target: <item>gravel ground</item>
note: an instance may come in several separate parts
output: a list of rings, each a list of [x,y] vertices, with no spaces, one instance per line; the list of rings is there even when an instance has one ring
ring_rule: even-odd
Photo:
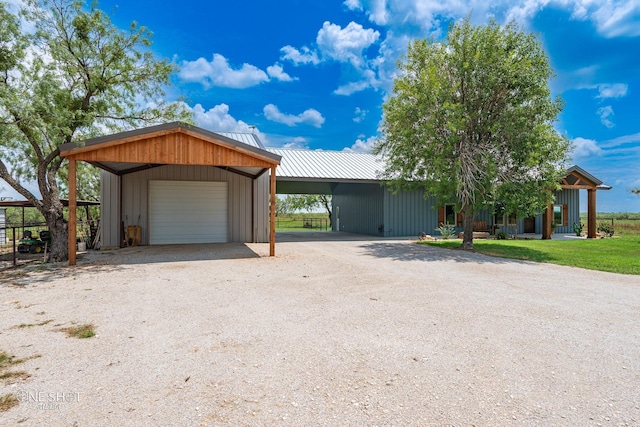
[[[0,425],[39,426],[134,426],[301,425],[536,426],[640,425],[640,278],[551,265],[505,260],[418,245],[408,241],[360,239],[342,234],[307,234],[305,242],[292,235],[280,235],[275,258],[266,257],[268,244],[143,247],[83,254],[75,268],[28,267],[29,273],[0,272],[0,349],[19,358],[35,357],[12,367],[31,376],[0,383],[0,395],[15,393],[23,402],[0,415]],[[88,339],[69,338],[59,329],[73,324],[94,323],[97,335]]]

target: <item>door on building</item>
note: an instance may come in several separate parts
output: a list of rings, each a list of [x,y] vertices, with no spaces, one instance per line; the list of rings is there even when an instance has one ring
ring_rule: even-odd
[[[523,224],[523,232],[526,233],[535,233],[535,218],[533,217],[528,217],[524,219]]]

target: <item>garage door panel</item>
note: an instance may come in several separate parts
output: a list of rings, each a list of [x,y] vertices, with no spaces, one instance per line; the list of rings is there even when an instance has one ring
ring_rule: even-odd
[[[228,184],[223,182],[172,181],[149,181],[149,188],[150,244],[191,243],[215,243],[228,241]]]

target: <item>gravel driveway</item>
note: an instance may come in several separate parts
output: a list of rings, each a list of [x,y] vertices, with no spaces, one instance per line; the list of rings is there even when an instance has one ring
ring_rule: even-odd
[[[18,358],[32,358],[11,368],[27,374],[0,384],[0,396],[14,392],[23,402],[0,415],[0,425],[39,426],[129,426],[302,425],[537,426],[640,425],[640,278],[544,264],[513,261],[419,245],[405,240],[368,240],[344,234],[307,234],[304,238],[280,234],[274,258],[267,257],[267,244],[143,247],[83,254],[75,268],[50,269],[32,265],[29,273],[0,272],[0,349]],[[69,338],[58,330],[73,323],[94,323],[97,335],[88,339]]]

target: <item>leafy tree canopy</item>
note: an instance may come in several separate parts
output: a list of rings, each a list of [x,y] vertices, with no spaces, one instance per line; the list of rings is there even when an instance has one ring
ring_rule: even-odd
[[[393,188],[418,187],[437,198],[440,203],[455,203],[464,214],[464,248],[472,249],[472,225],[475,214],[500,200],[508,211],[524,216],[541,210],[552,201],[552,194],[565,170],[564,165],[569,142],[554,129],[553,125],[563,106],[561,99],[552,99],[548,83],[553,74],[545,52],[534,35],[524,32],[513,22],[503,27],[493,21],[484,26],[474,26],[466,19],[449,27],[446,41],[418,40],[409,43],[407,55],[398,64],[400,75],[395,79],[392,96],[383,106],[383,135],[374,151],[386,158],[385,177]]]
[[[114,26],[107,15],[97,8],[97,2],[87,7],[83,1],[61,0],[27,0],[19,11],[11,11],[6,3],[0,3],[0,177],[39,209],[45,217],[53,238],[51,256],[53,260],[66,260],[67,227],[62,214],[61,193],[65,191],[66,162],[59,155],[59,145],[117,131],[173,120],[190,121],[190,115],[177,103],[164,102],[164,90],[175,67],[167,59],[157,59],[150,49],[152,34],[148,29],[133,22],[125,32]],[[95,193],[95,173],[81,162],[78,169],[80,197]],[[42,196],[42,201],[21,184],[26,181],[35,181]]]

